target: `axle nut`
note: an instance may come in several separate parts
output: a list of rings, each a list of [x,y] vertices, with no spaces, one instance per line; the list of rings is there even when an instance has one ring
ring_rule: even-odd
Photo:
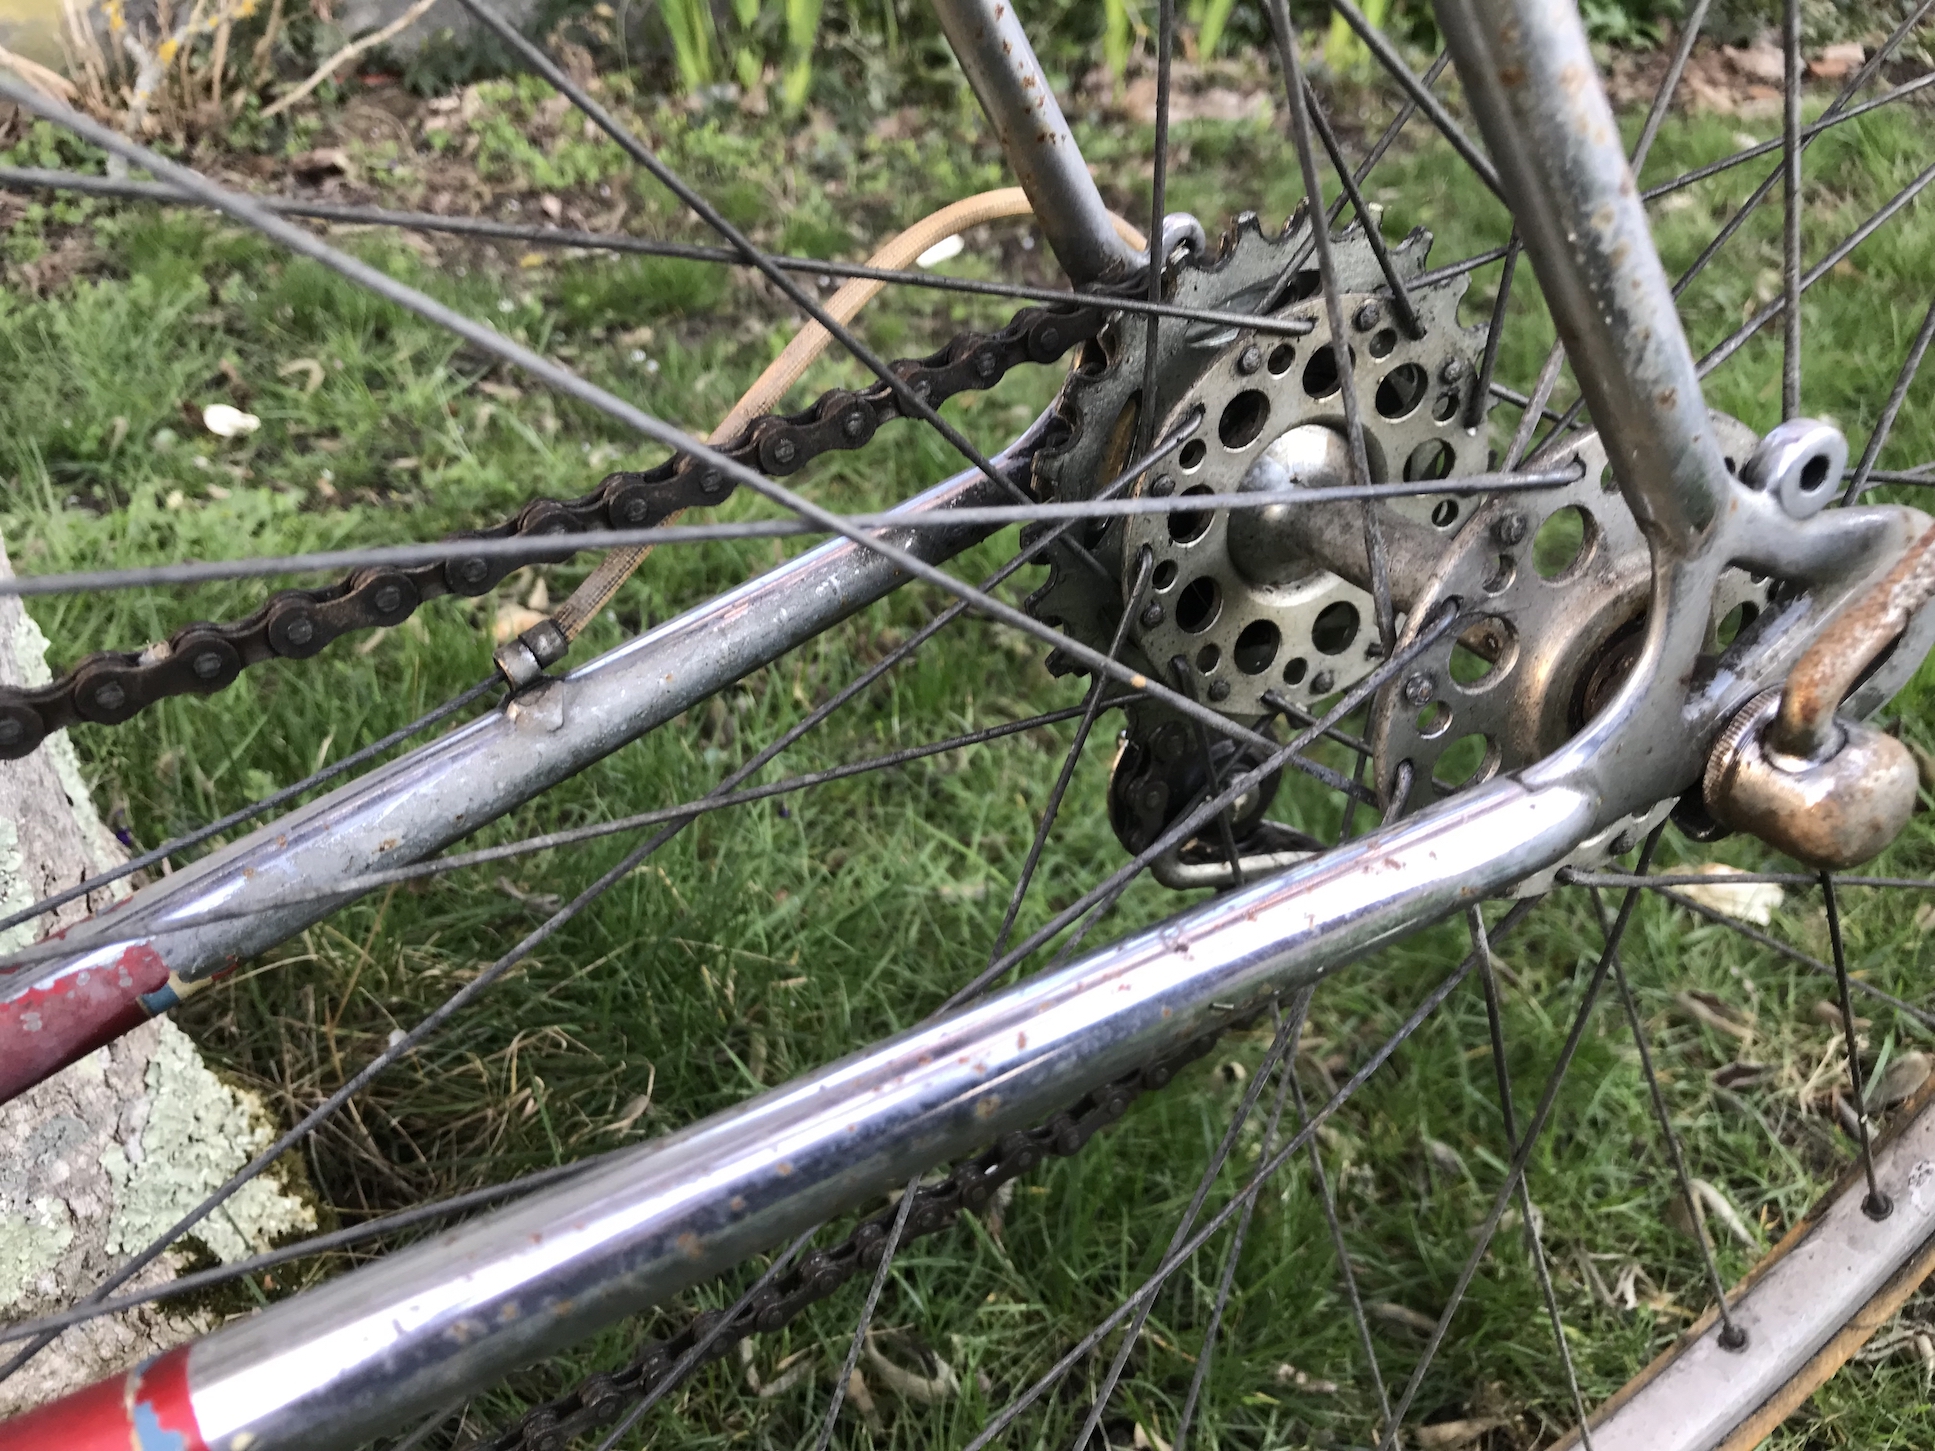
[[[1765,744],[1765,733],[1778,708],[1782,693],[1777,688],[1761,695],[1737,712],[1714,745],[1704,775],[1703,796],[1709,814],[1727,826],[1753,835],[1811,867],[1836,871],[1866,862],[1886,848],[1904,828],[1917,802],[1918,772],[1912,755],[1898,740],[1858,722],[1838,720],[1844,740],[1834,753],[1816,762],[1785,756]]]

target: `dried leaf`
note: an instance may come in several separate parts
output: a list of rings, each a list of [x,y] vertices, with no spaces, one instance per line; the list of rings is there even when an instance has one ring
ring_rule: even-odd
[[[312,183],[320,181],[332,174],[350,175],[353,169],[348,152],[340,147],[315,149],[297,156],[290,163],[290,170],[298,179]]]
[[[1866,56],[1864,47],[1858,40],[1826,45],[1819,54],[1807,62],[1806,68],[1809,75],[1824,80],[1842,80],[1864,63]]]
[[[1753,1028],[1740,1011],[1713,994],[1697,990],[1687,990],[1675,995],[1675,1003],[1687,1015],[1707,1027],[1734,1037],[1744,1042],[1753,1038]]]
[[[1312,1394],[1334,1395],[1341,1389],[1336,1382],[1311,1376],[1288,1362],[1277,1365],[1273,1374],[1275,1382],[1280,1386],[1292,1388]]]
[[[1832,1028],[1838,1032],[1845,1031],[1844,1020],[1838,1004],[1829,999],[1819,999],[1812,1005],[1811,1014],[1816,1020]],[[1871,1027],[1871,1020],[1857,1016],[1854,1021],[1857,1031]]]
[[[878,1348],[876,1334],[869,1329],[864,1346],[867,1362],[875,1371],[880,1384],[904,1399],[919,1405],[936,1405],[959,1393],[960,1383],[956,1374],[946,1361],[934,1355],[935,1372],[930,1376],[923,1376],[891,1362]]]
[[[1758,1248],[1759,1240],[1738,1210],[1720,1189],[1707,1180],[1696,1178],[1690,1181],[1694,1193],[1702,1208],[1720,1221],[1738,1242],[1748,1248]]]
[[[512,603],[508,603],[499,607],[493,623],[492,636],[495,643],[502,644],[516,638],[549,617],[546,612],[532,609]]]
[[[1485,1417],[1442,1422],[1414,1428],[1411,1436],[1417,1446],[1428,1451],[1444,1451],[1469,1445],[1493,1430],[1509,1423],[1502,1417]]]
[[[1735,1060],[1714,1071],[1713,1081],[1717,1087],[1735,1089],[1760,1082],[1774,1071],[1768,1064]]]
[[[629,1131],[636,1121],[650,1110],[652,1102],[650,1092],[636,1095],[626,1104],[624,1111],[618,1119],[605,1127],[605,1132],[618,1133]]]
[[[1637,1261],[1629,1261],[1622,1268],[1615,1282],[1612,1293],[1615,1301],[1629,1312],[1636,1311],[1638,1304],[1636,1286],[1641,1271]]]
[[[1768,925],[1783,901],[1783,891],[1777,883],[1731,883],[1717,881],[1713,884],[1685,886],[1680,889],[1686,897],[1706,908],[1737,920],[1763,926]],[[1718,878],[1747,875],[1740,869],[1719,863],[1706,863],[1692,868],[1694,874]]]
[[[1132,1444],[1134,1451],[1172,1451],[1171,1443],[1163,1439],[1159,1435],[1145,1427],[1140,1421],[1134,1425]]]
[[[1437,1326],[1434,1318],[1396,1302],[1383,1301],[1372,1303],[1366,1307],[1369,1314],[1388,1324],[1426,1334],[1432,1333]]]
[[[259,417],[228,404],[212,404],[204,408],[202,415],[203,424],[209,432],[220,438],[229,439],[251,434],[260,428],[262,422]]]
[[[298,373],[304,374],[307,380],[303,387],[304,395],[313,394],[321,385],[325,377],[325,370],[321,362],[313,358],[303,357],[289,360],[277,368],[277,377],[288,378]]]
[[[883,1430],[883,1423],[867,1382],[857,1366],[850,1374],[847,1384],[846,1399],[860,1415],[868,1428],[877,1435]]]
[[[1928,1055],[1919,1051],[1911,1051],[1895,1058],[1869,1090],[1867,1101],[1870,1112],[1891,1107],[1905,1100],[1922,1087],[1931,1074],[1931,1061]]]
[[[1458,1151],[1442,1141],[1427,1137],[1424,1142],[1428,1158],[1434,1167],[1449,1175],[1462,1176],[1466,1173],[1466,1164]]]

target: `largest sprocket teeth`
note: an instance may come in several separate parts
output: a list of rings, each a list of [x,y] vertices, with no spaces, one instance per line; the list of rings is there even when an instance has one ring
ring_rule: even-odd
[[[1311,331],[1293,340],[1221,324],[1164,319],[1157,330],[1156,381],[1161,419],[1151,436],[1178,425],[1207,391],[1226,392],[1233,376],[1252,375],[1268,398],[1267,419],[1243,447],[1256,454],[1292,428],[1313,423],[1342,427],[1335,393],[1301,389],[1303,362],[1330,341],[1321,285],[1301,214],[1271,237],[1246,213],[1214,254],[1186,260],[1172,271],[1167,298],[1183,306],[1297,319]],[[1423,340],[1404,339],[1390,323],[1369,321],[1386,281],[1362,229],[1353,226],[1335,235],[1332,251],[1350,325],[1371,322],[1350,340],[1375,475],[1395,478],[1415,444],[1409,434],[1447,433],[1446,472],[1471,473],[1487,466],[1482,430],[1463,427],[1484,330],[1461,327],[1455,314],[1464,278],[1409,289],[1426,328]],[[1144,318],[1123,315],[1089,346],[1065,386],[1057,409],[1068,436],[1036,456],[1035,483],[1040,496],[1064,501],[1091,498],[1119,475],[1134,451],[1149,332]],[[1165,517],[1091,525],[1079,540],[1089,559],[1062,545],[1050,550],[1048,579],[1027,601],[1032,612],[1098,649],[1107,649],[1120,624],[1130,557],[1152,537],[1172,559],[1168,587],[1176,586],[1179,563],[1219,552],[1226,520],[1219,510],[1215,525],[1181,554],[1164,537]],[[1294,682],[1276,668],[1265,679],[1230,668],[1233,641],[1190,639],[1190,657],[1215,663],[1202,680],[1210,700],[1234,714],[1258,715],[1264,689],[1308,696],[1316,684],[1340,690],[1370,667],[1361,645],[1313,668],[1308,660]],[[1290,613],[1277,627],[1282,641],[1305,634],[1326,605],[1335,601],[1368,618],[1368,596],[1328,574],[1288,598],[1258,598],[1254,614]],[[1234,488],[1246,466],[1221,444],[1211,414],[1183,453],[1132,486],[1140,493],[1161,477],[1173,485],[1191,449],[1203,449],[1183,488]],[[1168,680],[1167,662],[1176,651],[1174,597],[1132,626],[1127,654]],[[1414,362],[1428,354],[1429,398],[1414,399],[1398,421],[1378,413],[1378,387],[1391,372]],[[1422,276],[1431,238],[1420,228],[1390,250],[1398,275],[1410,283]],[[1455,427],[1432,417],[1455,391]],[[1410,511],[1426,519],[1441,501],[1426,496]],[[1051,655],[1050,668],[1069,669],[1072,663]],[[1298,372],[1274,365],[1295,355]]]

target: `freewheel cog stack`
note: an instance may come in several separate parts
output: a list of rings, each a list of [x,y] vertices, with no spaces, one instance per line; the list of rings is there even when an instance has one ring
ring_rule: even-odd
[[[1272,238],[1246,213],[1216,255],[1184,259],[1173,271],[1167,295],[1180,305],[1301,320],[1311,329],[1300,337],[1166,318],[1158,329],[1154,376],[1161,421],[1146,436],[1163,437],[1200,411],[1200,423],[1183,447],[1131,487],[1138,496],[1201,496],[1203,509],[1094,523],[1080,542],[1104,568],[1099,572],[1066,547],[1050,551],[1050,577],[1028,602],[1036,616],[1105,651],[1115,636],[1142,551],[1154,554],[1151,588],[1131,625],[1125,652],[1138,666],[1239,718],[1271,714],[1266,692],[1303,705],[1347,687],[1367,674],[1380,654],[1371,596],[1317,562],[1302,531],[1299,505],[1217,510],[1214,499],[1256,489],[1283,491],[1350,483],[1339,360],[1302,214]],[[1370,242],[1356,225],[1335,235],[1333,248],[1372,480],[1425,482],[1482,471],[1488,464],[1483,401],[1473,397],[1485,331],[1458,323],[1465,277],[1407,287],[1421,326],[1416,338],[1399,328]],[[1142,317],[1119,317],[1088,345],[1058,404],[1070,437],[1036,457],[1036,486],[1044,499],[1089,499],[1119,475],[1135,454],[1148,333]],[[1428,494],[1397,501],[1398,512],[1451,536],[1463,519],[1467,500]],[[1423,273],[1432,237],[1420,228],[1390,250],[1397,272],[1409,285]],[[1050,669],[1071,669],[1065,658],[1050,656]]]

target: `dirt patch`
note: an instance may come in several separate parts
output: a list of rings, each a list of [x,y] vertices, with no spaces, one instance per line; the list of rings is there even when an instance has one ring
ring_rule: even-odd
[[[1712,113],[1750,119],[1768,119],[1781,114],[1785,75],[1784,54],[1776,36],[1765,34],[1745,46],[1697,43],[1675,98],[1676,109],[1692,113]],[[1613,53],[1607,75],[1608,92],[1616,107],[1648,107],[1666,73],[1672,50],[1671,39],[1658,50]],[[1815,88],[1839,88],[1865,61],[1867,52],[1862,43],[1850,41],[1828,45],[1805,57],[1805,84]]]

